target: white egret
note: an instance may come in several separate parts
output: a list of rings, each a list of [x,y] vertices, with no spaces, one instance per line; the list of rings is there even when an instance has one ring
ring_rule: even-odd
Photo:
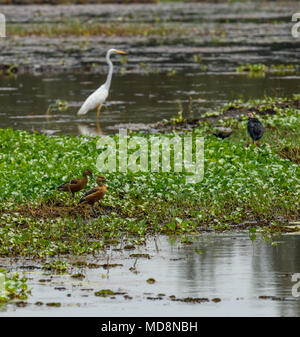
[[[113,69],[113,65],[110,59],[111,54],[115,53],[124,55],[127,54],[126,52],[114,49],[109,49],[106,54],[106,60],[109,66],[109,71],[107,77],[106,82],[102,85],[87,98],[77,113],[79,115],[84,115],[89,111],[94,109],[97,108],[97,120],[99,117],[101,108],[103,104],[106,100],[108,96],[112,77]]]

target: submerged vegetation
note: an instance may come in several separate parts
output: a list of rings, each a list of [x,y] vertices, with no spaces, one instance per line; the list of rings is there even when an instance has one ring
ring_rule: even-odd
[[[233,225],[254,221],[259,225],[267,225],[274,221],[282,224],[299,218],[299,141],[298,131],[300,119],[298,97],[291,99],[268,98],[246,102],[238,101],[228,104],[213,114],[207,114],[195,124],[192,131],[183,131],[187,134],[204,136],[204,179],[196,184],[186,184],[184,172],[174,172],[173,167],[170,172],[97,172],[96,162],[101,150],[97,149],[97,137],[49,136],[10,129],[0,130],[0,156],[1,160],[0,181],[0,254],[4,256],[52,256],[60,254],[72,254],[77,255],[94,253],[111,245],[132,246],[143,243],[146,235],[153,233],[181,234],[198,233],[208,229],[218,231],[228,230]],[[97,208],[98,217],[92,217],[89,207],[76,207],[80,196],[71,199],[68,194],[63,195],[55,189],[61,182],[80,175],[85,168],[89,168],[96,174],[104,174],[107,180],[108,192]],[[246,130],[247,114],[249,110],[255,113],[265,126],[265,133],[260,146],[249,145],[250,140]],[[213,129],[217,126],[231,127],[234,133],[224,140],[213,135]],[[185,121],[182,117],[171,120],[171,127],[184,126]],[[65,265],[53,264],[47,268],[64,269]],[[172,129],[169,138],[178,133]],[[145,137],[149,138],[151,134],[147,133]]]

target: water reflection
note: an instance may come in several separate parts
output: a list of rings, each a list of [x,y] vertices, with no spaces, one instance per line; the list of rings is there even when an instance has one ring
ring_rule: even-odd
[[[257,240],[252,244],[247,233],[234,233],[232,234],[206,234],[193,238],[194,242],[187,246],[163,236],[149,240],[146,246],[130,252],[116,251],[102,252],[99,256],[89,257],[92,263],[106,263],[109,254],[111,263],[118,263],[124,265],[107,271],[100,269],[88,269],[84,271],[85,279],[78,282],[67,275],[57,275],[37,269],[31,272],[23,267],[34,263],[29,260],[10,263],[8,259],[0,259],[0,264],[10,268],[15,268],[24,272],[29,279],[29,286],[33,288],[32,295],[29,299],[29,305],[24,308],[18,308],[11,304],[2,309],[2,315],[61,315],[128,316],[132,315],[193,316],[299,316],[300,312],[300,299],[293,298],[291,292],[292,286],[291,275],[300,271],[300,235],[286,235],[281,237],[277,246],[273,246],[268,242]],[[101,298],[94,296],[94,292],[101,289],[110,289],[114,291],[124,292],[133,298],[129,300],[120,295],[110,298]],[[201,297],[208,298],[210,302],[194,304],[170,300],[170,295],[175,295],[178,300],[188,297]],[[129,257],[133,253],[148,253],[152,259],[139,258],[136,264],[137,274],[128,270],[135,262],[135,258]],[[37,307],[33,304],[38,301],[46,302],[60,302],[63,306],[54,310],[45,305]],[[155,283],[150,285],[145,281],[150,277],[156,279]],[[259,296],[272,296],[276,299],[260,299]],[[214,303],[211,299],[219,297],[222,302]],[[163,294],[159,300],[152,300],[148,298],[157,298],[159,294]],[[49,282],[40,283],[39,279],[49,279]]]
[[[68,74],[35,76],[31,75],[21,75],[16,78],[10,78],[0,77],[0,128],[12,127],[16,129],[35,130],[45,132],[49,134],[99,134],[102,130],[105,134],[119,131],[116,125],[130,123],[152,123],[176,115],[182,105],[185,115],[192,117],[199,117],[204,110],[217,108],[220,104],[240,97],[249,98],[257,98],[266,95],[290,95],[298,91],[300,86],[298,76],[283,77],[271,75],[261,78],[250,78],[232,73],[202,73],[195,70],[178,72],[173,77],[165,74],[151,74],[147,75],[127,74],[123,76],[114,75],[110,96],[102,110],[100,118],[101,130],[96,124],[95,112],[93,111],[84,116],[77,116],[77,111],[86,97],[98,87],[103,81],[105,76],[92,74]],[[68,111],[52,111],[51,114],[45,114],[49,106],[58,100],[67,100],[69,107]]]

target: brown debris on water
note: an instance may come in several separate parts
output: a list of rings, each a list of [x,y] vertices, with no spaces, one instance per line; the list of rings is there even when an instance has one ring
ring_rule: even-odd
[[[57,302],[50,302],[45,304],[48,306],[53,307],[61,307],[61,303]]]
[[[202,303],[211,301],[207,298],[199,298],[187,297],[185,298],[175,298],[171,300],[173,301],[177,301],[187,303]]]
[[[212,301],[216,303],[221,302],[221,299],[219,298],[213,298]]]
[[[124,248],[126,250],[134,250],[135,248],[135,246],[133,245],[127,244],[129,245],[125,245]]]
[[[151,296],[147,297],[147,300],[162,300],[162,297],[149,297]]]
[[[129,257],[136,258],[143,258],[150,259],[150,255],[145,253],[139,253],[135,254],[130,254]]]
[[[154,278],[149,278],[149,280],[148,278],[146,282],[149,284],[154,284],[156,282]]]
[[[71,275],[72,278],[79,279],[84,279],[85,277],[83,274],[79,273]]]
[[[17,303],[16,301],[16,306],[19,307],[23,307],[27,306],[27,302],[22,301],[18,301]]]
[[[270,296],[266,295],[262,295],[257,298],[267,300],[279,301],[283,301],[286,299],[283,297]]]
[[[122,264],[105,264],[101,265],[98,265],[101,267],[106,270],[112,268],[121,267],[124,265]]]

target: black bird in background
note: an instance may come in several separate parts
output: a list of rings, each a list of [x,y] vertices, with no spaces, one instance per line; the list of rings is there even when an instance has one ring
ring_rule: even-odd
[[[263,136],[264,132],[264,127],[260,121],[256,118],[254,118],[252,113],[248,113],[248,124],[247,126],[248,132],[250,135],[253,141],[253,144]]]

